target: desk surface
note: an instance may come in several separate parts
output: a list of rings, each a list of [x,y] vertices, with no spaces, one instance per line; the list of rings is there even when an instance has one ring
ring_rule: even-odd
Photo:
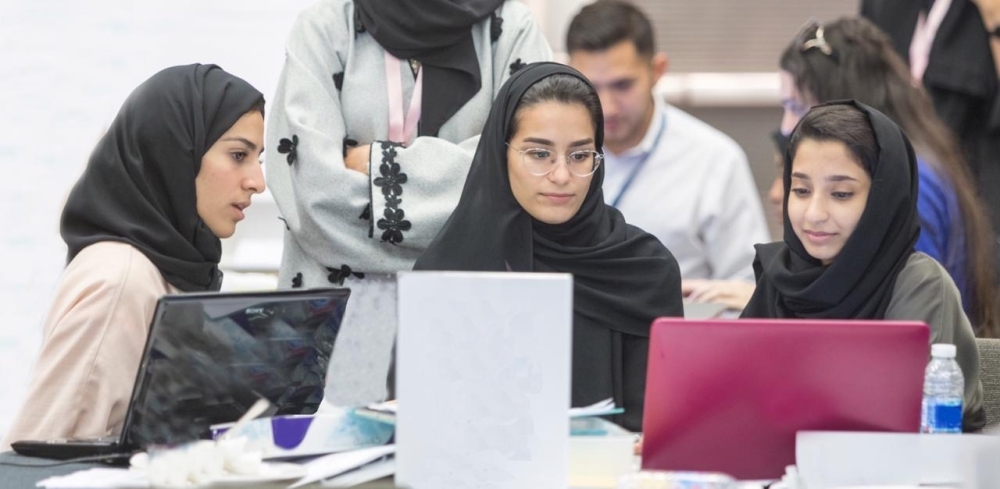
[[[108,466],[98,463],[78,463],[50,466],[44,466],[57,461],[22,456],[12,452],[0,453],[0,485],[5,489],[36,489],[36,483],[49,477],[64,475],[81,470]],[[391,489],[396,488],[389,478],[354,487],[361,489]],[[287,482],[280,485],[270,486],[260,485],[252,487],[256,489],[283,488],[287,487]],[[316,483],[304,487],[320,487],[320,483]]]
[[[49,477],[69,474],[76,471],[99,467],[108,467],[98,463],[78,463],[50,466],[44,465],[56,462],[52,460],[21,456],[13,452],[0,453],[0,485],[5,489],[35,489],[37,482]],[[391,489],[395,487],[390,480],[382,480],[354,487],[366,489]],[[289,484],[286,482],[276,486],[258,485],[253,486],[254,489],[285,488]],[[319,482],[305,487],[320,487]]]
[[[79,463],[51,466],[37,466],[48,464],[55,461],[18,455],[13,452],[0,453],[0,480],[5,488],[14,489],[34,489],[37,482],[49,477],[62,475],[103,465],[96,463]],[[21,465],[36,465],[34,466],[20,466]],[[20,464],[18,466],[8,464]]]

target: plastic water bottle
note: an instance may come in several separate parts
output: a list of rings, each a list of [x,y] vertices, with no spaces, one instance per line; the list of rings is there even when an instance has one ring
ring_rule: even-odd
[[[931,351],[932,357],[926,369],[923,393],[921,425],[921,433],[961,433],[962,429],[963,399],[964,391],[964,376],[955,359],[956,353],[956,347],[952,344],[933,344]]]

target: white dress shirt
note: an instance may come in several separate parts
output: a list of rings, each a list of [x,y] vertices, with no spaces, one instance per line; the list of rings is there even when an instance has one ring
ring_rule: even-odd
[[[755,255],[754,244],[768,242],[770,238],[759,195],[745,154],[738,144],[726,135],[688,114],[658,99],[655,112],[645,138],[636,146],[616,155],[606,150],[604,190],[606,203],[617,206],[628,222],[656,236],[675,255],[683,278],[736,279],[753,280],[752,262]]]

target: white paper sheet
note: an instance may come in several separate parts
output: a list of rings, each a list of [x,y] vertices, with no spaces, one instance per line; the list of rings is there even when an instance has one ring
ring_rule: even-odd
[[[331,478],[358,468],[384,457],[395,453],[396,445],[384,445],[386,446],[375,447],[327,455],[311,461],[305,464],[308,472],[305,476],[287,487],[292,489],[325,479]]]
[[[612,414],[616,414],[622,412],[621,408],[616,407],[612,397],[588,406],[578,407],[569,409],[569,414],[570,418],[578,418],[594,416],[600,416]]]
[[[397,351],[397,396],[403,408],[397,416],[397,484],[415,489],[434,489],[447,487],[506,489],[566,487],[568,462],[570,358],[572,313],[572,281],[569,275],[550,274],[413,272],[399,275],[399,331]]]
[[[979,448],[965,461],[966,487],[979,488],[1000,487],[1000,437],[995,432],[991,434],[985,434],[980,436],[988,436],[993,442]]]
[[[918,485],[939,484],[960,486],[968,475],[966,462],[975,458],[978,451],[996,444],[996,437],[971,434],[940,434],[849,432],[805,432],[798,432],[796,439],[796,465],[801,478],[809,489],[822,489],[847,486],[886,485]]]
[[[328,479],[322,481],[321,485],[325,487],[350,487],[381,479],[393,475],[396,470],[396,462],[394,456],[383,460],[371,463],[359,469]]]
[[[613,398],[609,398],[587,406],[570,408],[568,412],[570,418],[577,418],[593,416],[601,416],[620,413],[621,409],[615,406]],[[387,401],[368,405],[367,409],[378,412],[391,414],[395,415],[398,410],[398,400]]]

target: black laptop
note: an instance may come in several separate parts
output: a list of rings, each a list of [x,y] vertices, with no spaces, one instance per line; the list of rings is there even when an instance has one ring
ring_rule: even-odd
[[[207,437],[210,425],[235,421],[263,396],[273,404],[267,415],[314,414],[323,398],[327,368],[350,293],[349,289],[304,289],[252,293],[202,293],[165,296],[158,300],[121,434],[112,438],[69,440],[18,441],[11,445],[18,454],[58,459],[108,455],[109,460],[127,455],[151,445],[173,445]]]

